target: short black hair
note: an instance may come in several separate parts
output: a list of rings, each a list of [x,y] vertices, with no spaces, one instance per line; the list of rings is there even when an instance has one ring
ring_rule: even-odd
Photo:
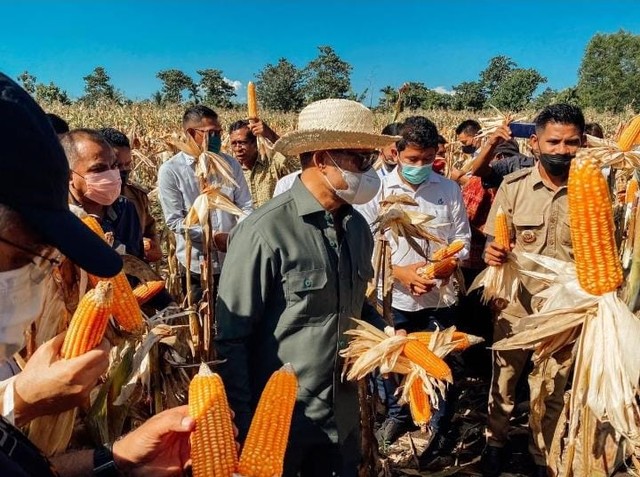
[[[385,126],[382,130],[381,134],[386,135],[390,135],[395,136],[400,135],[400,131],[402,124],[403,123],[399,123],[395,122],[397,123],[391,123]]]
[[[52,113],[46,113],[47,116],[56,134],[63,134],[69,132],[70,128],[68,123],[62,118],[56,114]]]
[[[101,133],[97,130],[86,128],[80,128],[69,131],[60,136],[60,142],[64,150],[71,169],[73,169],[79,159],[78,146],[78,142],[83,139],[87,139],[111,151],[113,151],[112,147]]]
[[[103,128],[98,131],[106,140],[112,147],[118,147],[127,148],[131,149],[131,145],[129,140],[127,136],[122,132],[114,128]]]
[[[182,123],[184,128],[188,123],[197,123],[201,122],[203,118],[208,118],[213,120],[217,120],[218,116],[216,112],[210,108],[204,105],[198,104],[188,108],[183,115]]]
[[[397,143],[397,148],[399,152],[403,151],[408,145],[412,145],[422,149],[433,148],[437,149],[438,143],[438,133],[436,125],[431,121],[425,117],[421,116],[413,116],[406,119],[402,125],[399,132],[402,137]]]
[[[481,130],[481,125],[475,120],[471,119],[467,119],[458,125],[455,131],[456,135],[459,135],[463,133],[474,136]]]
[[[438,137],[438,144],[447,144],[448,142],[443,136],[439,134]]]
[[[301,169],[305,169],[306,168],[311,164],[314,151],[309,152],[300,153],[300,156],[299,154],[301,165]]]
[[[563,103],[557,103],[545,107],[536,117],[534,121],[536,128],[536,134],[539,134],[545,128],[548,123],[555,123],[573,125],[577,127],[582,135],[585,131],[585,121],[584,116],[580,108],[574,105]]]
[[[248,129],[247,139],[251,140],[252,142],[256,142],[256,138],[249,127],[249,121],[242,119],[237,121],[236,121],[229,126],[229,134],[233,133],[233,132],[244,128]]]
[[[604,132],[601,125],[595,122],[590,122],[585,124],[585,133],[595,137],[602,138],[604,138]]]

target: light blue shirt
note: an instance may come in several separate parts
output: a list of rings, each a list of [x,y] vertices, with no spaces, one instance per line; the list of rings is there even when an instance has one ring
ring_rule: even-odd
[[[185,229],[184,220],[196,199],[201,193],[199,183],[195,175],[195,158],[183,152],[180,152],[161,165],[158,173],[159,197],[167,227],[175,234],[176,242],[176,254],[180,263],[186,267],[185,238]],[[221,178],[214,176],[209,177],[209,183],[219,188],[230,200],[247,214],[253,212],[253,207],[250,193],[240,164],[230,156],[220,153],[231,167],[234,179],[239,186],[223,184]],[[200,226],[188,227],[192,245],[190,272],[201,274],[200,262],[204,260],[203,230]],[[212,230],[216,232],[230,232],[239,219],[232,214],[219,210],[215,210],[210,213]],[[213,266],[214,273],[220,273],[225,254],[221,252],[214,252],[213,257],[214,261]]]

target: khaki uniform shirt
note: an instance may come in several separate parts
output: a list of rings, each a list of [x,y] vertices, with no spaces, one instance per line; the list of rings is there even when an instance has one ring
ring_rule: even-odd
[[[494,225],[497,211],[500,205],[506,215],[512,242],[515,242],[514,253],[531,252],[570,262],[574,261],[569,222],[567,189],[565,185],[555,191],[543,181],[539,171],[539,164],[534,167],[520,170],[505,177],[497,193],[485,227],[485,233],[490,236],[495,236]],[[533,306],[537,307],[538,303],[532,303],[532,296],[542,291],[546,286],[539,280],[522,275],[522,286],[516,301],[508,305],[502,314],[517,317],[523,317],[533,313]],[[519,259],[522,266],[528,270],[545,273],[549,271],[520,254]]]
[[[301,168],[298,158],[286,157],[278,153],[274,153],[269,157],[259,155],[252,169],[243,169],[244,176],[249,187],[254,207],[256,208],[262,205],[272,198],[276,184],[279,179]]]
[[[139,218],[140,224],[142,228],[143,237],[152,238],[156,236],[156,222],[150,211],[148,195],[146,190],[137,184],[127,183],[123,189],[122,194],[130,200],[134,205]]]

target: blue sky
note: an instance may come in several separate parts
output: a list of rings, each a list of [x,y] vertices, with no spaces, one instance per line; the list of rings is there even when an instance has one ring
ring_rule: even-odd
[[[307,1],[249,0],[231,1],[203,0],[199,2],[158,0],[24,1],[0,0],[3,21],[0,30],[0,70],[14,77],[26,69],[43,82],[55,82],[76,98],[83,93],[83,77],[99,65],[105,67],[114,85],[132,99],[145,99],[161,87],[155,72],[176,67],[197,78],[195,71],[202,68],[216,68],[237,85],[239,98],[244,100],[246,83],[264,66],[285,57],[301,68],[316,56],[318,45],[331,45],[342,58],[353,66],[352,83],[356,92],[369,88],[376,103],[379,89],[388,84],[398,88],[404,81],[422,81],[429,87],[449,89],[460,82],[476,79],[491,57],[501,54],[511,57],[519,66],[535,68],[548,78],[548,87],[561,88],[574,85],[585,46],[594,33],[613,33],[621,28],[640,35],[640,1],[618,1],[468,1],[464,0],[442,1]]]

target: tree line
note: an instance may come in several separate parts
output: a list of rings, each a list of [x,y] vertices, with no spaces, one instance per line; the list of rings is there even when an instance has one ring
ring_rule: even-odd
[[[539,92],[547,80],[537,69],[521,67],[509,57],[501,55],[492,58],[474,81],[466,81],[454,86],[450,94],[434,90],[422,82],[410,82],[403,85],[401,94],[399,86],[389,85],[382,88],[376,109],[389,110],[398,103],[406,110],[424,109],[481,110],[491,105],[503,110],[518,111],[528,108],[538,109],[555,102],[567,102],[604,111],[619,112],[628,107],[640,112],[640,36],[621,30],[612,34],[595,34],[586,46],[578,73],[578,84],[558,91],[548,87]],[[301,69],[285,58],[280,58],[277,63],[265,65],[256,75],[256,88],[261,105],[266,109],[286,112],[299,110],[306,104],[323,98],[345,98],[363,101],[370,91],[354,92],[351,83],[352,66],[338,55],[331,46],[319,46],[317,56]],[[226,109],[240,106],[234,100],[236,92],[220,69],[207,68],[195,71],[199,77],[195,78],[178,69],[160,70],[156,75],[163,85],[148,101],[160,105],[188,102],[195,103],[202,102],[215,108]],[[131,103],[113,84],[104,67],[98,66],[84,78],[84,95],[76,100],[91,105],[102,102]],[[39,83],[34,75],[26,71],[16,78],[38,101],[71,104],[72,100],[64,90],[52,82],[48,84]]]

